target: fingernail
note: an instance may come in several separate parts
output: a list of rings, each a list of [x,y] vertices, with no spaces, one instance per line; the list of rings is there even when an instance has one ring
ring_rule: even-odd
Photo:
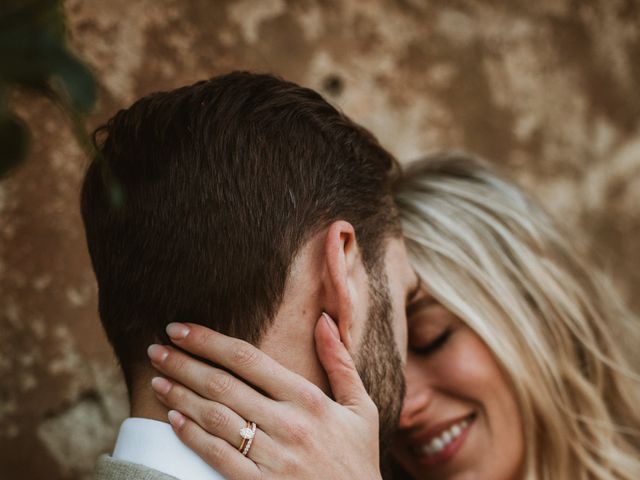
[[[167,325],[166,332],[168,336],[175,340],[180,340],[186,338],[190,331],[189,327],[184,324],[175,322]]]
[[[169,354],[169,350],[165,347],[161,345],[153,344],[148,347],[147,353],[150,359],[155,363],[161,363],[166,359]]]
[[[168,418],[170,423],[175,429],[179,429],[180,428],[184,425],[185,421],[185,417],[180,413],[179,412],[174,410],[170,410],[168,413]]]
[[[331,317],[325,312],[323,312],[322,315],[323,316],[325,321],[336,339],[340,340],[340,336],[339,331],[337,326]]]
[[[154,391],[163,396],[168,394],[172,386],[171,382],[166,379],[162,377],[154,377],[151,381],[151,385]]]

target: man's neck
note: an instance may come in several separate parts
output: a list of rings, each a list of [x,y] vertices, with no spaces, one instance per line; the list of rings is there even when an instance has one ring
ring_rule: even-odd
[[[325,307],[326,295],[321,281],[323,265],[324,236],[319,234],[309,241],[298,253],[291,267],[283,298],[274,321],[261,340],[259,348],[287,368],[304,377],[322,389],[325,393],[330,394],[330,389],[327,377],[317,357],[314,338],[315,327]]]
[[[330,394],[330,389],[327,377],[317,358],[314,337],[315,324],[321,313],[321,309],[316,312],[313,308],[305,309],[292,306],[291,311],[281,311],[276,321],[261,343],[259,348],[268,355],[290,370],[302,376],[322,389],[325,393]]]
[[[152,419],[168,423],[167,416],[169,409],[160,402],[156,397],[151,387],[151,379],[155,376],[160,376],[161,374],[150,367],[149,370],[145,370],[144,372],[140,372],[133,385],[130,397],[130,416],[135,417]]]

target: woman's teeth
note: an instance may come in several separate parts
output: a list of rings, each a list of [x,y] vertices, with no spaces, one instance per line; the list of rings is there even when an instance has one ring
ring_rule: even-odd
[[[435,437],[427,444],[422,445],[415,448],[416,452],[421,455],[432,455],[440,452],[448,445],[460,436],[463,431],[468,427],[469,423],[468,419],[465,419],[453,425]]]

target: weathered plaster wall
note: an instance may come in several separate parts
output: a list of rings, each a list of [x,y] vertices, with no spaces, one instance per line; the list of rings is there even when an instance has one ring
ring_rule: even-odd
[[[470,149],[504,166],[529,186],[562,221],[575,226],[610,268],[623,294],[639,312],[640,258],[636,251],[640,238],[640,3],[635,0],[542,0],[535,2],[452,0],[303,0],[299,1],[271,0],[69,0],[66,4],[73,48],[93,67],[100,82],[100,104],[88,123],[91,129],[143,94],[182,85],[232,69],[270,71],[319,90],[356,120],[370,128],[403,161],[432,150],[450,147]],[[94,281],[85,249],[77,202],[85,161],[60,113],[45,100],[18,93],[14,100],[19,113],[33,128],[34,140],[29,161],[0,185],[0,472],[3,479],[85,479],[97,454],[109,450],[119,421],[127,414],[122,382],[98,323]]]

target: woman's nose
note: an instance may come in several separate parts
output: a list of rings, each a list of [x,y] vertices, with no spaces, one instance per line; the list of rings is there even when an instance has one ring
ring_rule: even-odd
[[[400,416],[399,423],[399,428],[404,429],[410,428],[416,423],[419,418],[421,413],[428,407],[432,394],[431,389],[425,382],[426,378],[420,378],[427,376],[420,375],[420,371],[412,363],[409,359],[407,363],[406,384],[407,390]]]

